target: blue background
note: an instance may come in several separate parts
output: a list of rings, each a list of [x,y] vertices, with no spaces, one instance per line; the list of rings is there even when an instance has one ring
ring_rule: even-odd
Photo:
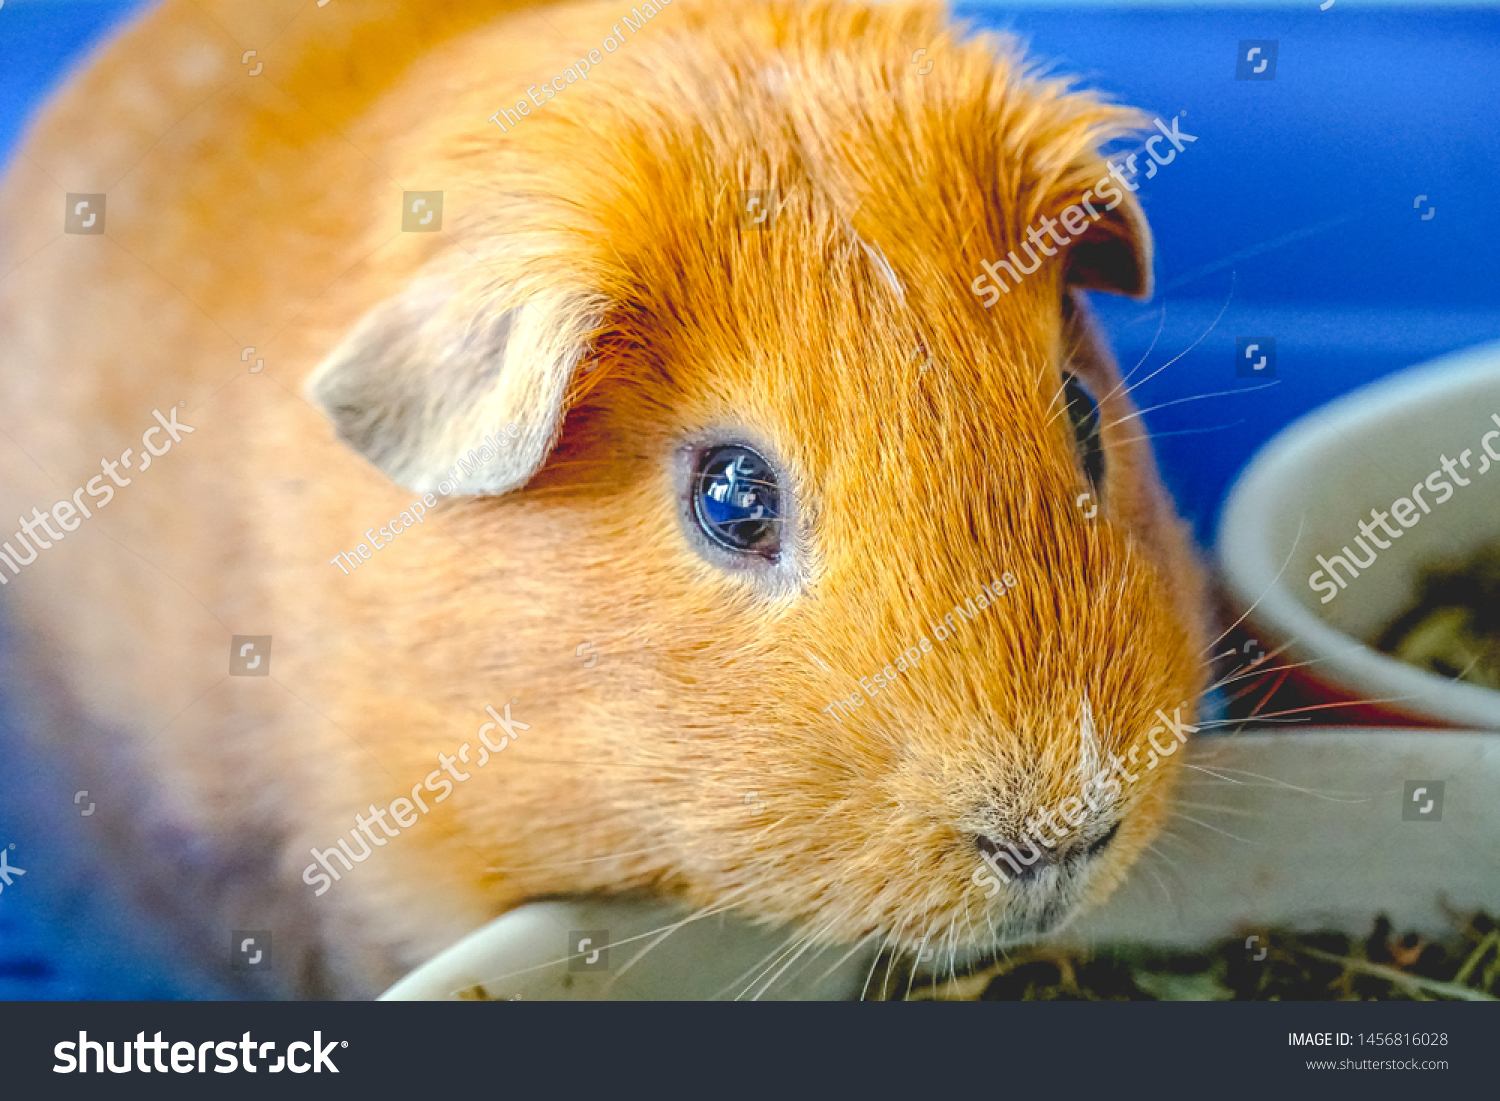
[[[1199,138],[1139,190],[1156,237],[1156,297],[1147,305],[1103,295],[1094,298],[1123,367],[1143,377],[1195,344],[1176,363],[1137,389],[1170,488],[1205,542],[1233,477],[1262,443],[1295,417],[1358,385],[1427,358],[1500,336],[1496,252],[1500,215],[1487,193],[1500,169],[1500,11],[1371,7],[1341,0],[1325,12],[1310,0],[1295,7],[1123,10],[1098,7],[1027,9],[961,3],[955,11],[981,28],[1013,30],[1029,42],[1032,56],[1166,120],[1186,110],[1180,129]],[[56,901],[47,914],[26,907],[24,891],[0,893],[0,998],[214,996],[214,992],[121,948],[128,932],[111,926],[107,901],[82,896]],[[8,159],[30,113],[90,48],[141,4],[128,0],[8,0],[0,10],[0,159]],[[1235,374],[1236,338],[1275,338],[1276,385]],[[1279,42],[1274,81],[1236,81],[1234,65],[1244,38]]]

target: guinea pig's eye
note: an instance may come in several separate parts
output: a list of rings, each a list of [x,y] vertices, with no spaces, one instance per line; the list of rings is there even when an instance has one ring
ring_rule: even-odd
[[[764,458],[746,446],[731,445],[710,448],[701,455],[695,474],[692,495],[696,520],[705,534],[716,543],[732,551],[774,558],[780,550],[779,490],[774,471]]]
[[[1088,389],[1075,375],[1065,372],[1063,376],[1064,384],[1064,396],[1080,459],[1091,483],[1098,489],[1103,482],[1105,462],[1101,437],[1101,416],[1099,406]]]

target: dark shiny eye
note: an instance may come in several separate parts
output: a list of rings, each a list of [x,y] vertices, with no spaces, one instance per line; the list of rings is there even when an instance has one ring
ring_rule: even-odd
[[[694,479],[692,494],[695,516],[700,527],[711,540],[728,550],[774,558],[780,550],[779,491],[775,473],[765,459],[751,449],[741,446],[721,446],[708,449],[700,458]]]
[[[1090,481],[1096,489],[1101,489],[1105,471],[1105,461],[1101,437],[1101,416],[1099,406],[1088,389],[1074,374],[1064,372],[1064,397],[1080,460]]]

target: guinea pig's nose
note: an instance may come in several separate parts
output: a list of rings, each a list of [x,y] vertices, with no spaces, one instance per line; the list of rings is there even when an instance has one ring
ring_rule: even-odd
[[[1032,878],[1042,869],[1056,864],[1059,859],[1058,854],[1027,836],[1018,841],[1001,842],[984,835],[977,835],[976,840],[977,848],[996,866],[1005,871],[1011,880],[1026,880]]]
[[[1011,881],[1024,881],[1034,878],[1041,869],[1057,866],[1064,867],[1074,864],[1086,854],[1084,847],[1068,843],[1056,843],[1052,849],[1028,835],[1017,841],[1001,842],[984,835],[976,835],[976,844],[981,854],[988,858],[987,862],[1004,872]]]

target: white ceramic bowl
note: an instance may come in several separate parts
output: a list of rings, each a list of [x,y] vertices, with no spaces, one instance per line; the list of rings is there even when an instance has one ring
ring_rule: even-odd
[[[699,918],[666,902],[581,898],[532,903],[494,919],[409,974],[382,995],[381,1000],[601,1001],[846,1000],[860,997],[874,949],[852,951],[842,947],[807,946],[793,931],[759,928],[727,912]]]
[[[1270,929],[1339,932],[1362,938],[1370,933],[1375,916],[1385,914],[1396,930],[1439,939],[1453,936],[1456,917],[1477,911],[1500,912],[1500,733],[1470,730],[1327,727],[1193,738],[1165,832],[1132,870],[1125,884],[1101,906],[1058,935],[1058,941],[1088,945],[1134,943],[1186,950]]]
[[[1217,549],[1229,593],[1253,625],[1261,645],[1286,646],[1286,663],[1307,662],[1311,677],[1344,698],[1388,701],[1384,709],[1438,724],[1500,729],[1500,692],[1426,672],[1374,650],[1373,641],[1415,601],[1420,571],[1435,562],[1460,558],[1487,543],[1500,541],[1500,448],[1500,390],[1500,342],[1441,358],[1363,387],[1303,417],[1274,437],[1256,456],[1234,485],[1220,522]],[[1396,539],[1374,529],[1387,548],[1365,541],[1377,558],[1353,578],[1334,562],[1345,585],[1332,597],[1317,573],[1347,546],[1362,562],[1370,560],[1356,540],[1374,508],[1387,512],[1404,497],[1417,516],[1409,528],[1387,521],[1401,535]],[[1461,487],[1440,465],[1444,456],[1456,463],[1467,449],[1469,466],[1455,471],[1471,484]],[[1450,497],[1424,484],[1434,471],[1453,490]],[[1416,484],[1424,483],[1420,502],[1412,503]]]

